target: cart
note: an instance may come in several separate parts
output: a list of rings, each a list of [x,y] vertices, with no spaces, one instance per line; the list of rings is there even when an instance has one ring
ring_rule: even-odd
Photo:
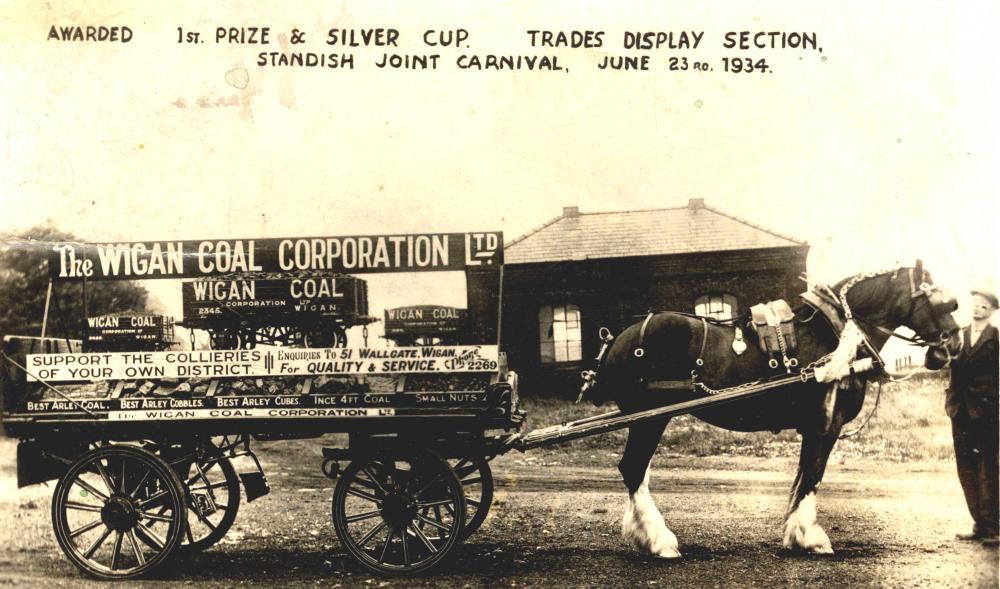
[[[323,450],[322,473],[336,481],[331,510],[334,529],[346,553],[362,567],[381,574],[425,573],[439,564],[485,520],[492,501],[493,481],[489,460],[512,450],[523,451],[628,427],[641,421],[686,413],[752,396],[805,377],[790,375],[719,391],[708,397],[631,414],[614,412],[520,434],[525,415],[518,405],[516,382],[496,344],[383,348],[274,348],[78,354],[60,340],[5,336],[3,343],[0,412],[7,435],[18,438],[18,485],[57,480],[51,505],[55,538],[68,559],[87,575],[103,579],[127,579],[153,572],[179,553],[205,550],[223,537],[236,518],[244,493],[248,503],[269,492],[267,480],[251,446],[255,440],[314,438],[330,433],[347,433],[347,444]],[[380,271],[497,268],[502,287],[502,242],[498,233],[307,239],[310,248],[363,251],[375,252],[385,242],[399,246]],[[256,265],[280,264],[274,253],[295,240],[227,243],[226,251],[256,252]],[[83,244],[66,244],[74,251],[55,260],[89,260],[97,256]],[[191,277],[192,266],[176,259],[163,277]],[[650,383],[650,387],[691,390],[692,381]],[[172,242],[174,248],[204,251],[206,242]],[[421,242],[437,246],[438,257],[418,255]],[[232,461],[241,456],[255,468],[239,474]],[[145,255],[167,247],[147,242],[136,249]],[[328,264],[330,256],[315,254],[303,259]],[[65,277],[73,272],[54,266],[51,275]],[[358,255],[348,269],[358,272]]]
[[[57,542],[69,560],[88,575],[103,579],[128,579],[152,572],[179,553],[206,549],[221,539],[236,518],[243,499],[250,503],[270,490],[251,444],[257,440],[315,438],[330,433],[348,433],[345,446],[324,449],[323,473],[337,479],[332,511],[334,527],[346,551],[363,566],[385,573],[413,573],[433,568],[483,522],[492,499],[492,479],[487,460],[501,451],[503,435],[516,432],[524,420],[496,344],[386,348],[346,347],[343,329],[368,322],[366,282],[353,275],[369,272],[463,271],[472,266],[501,271],[502,243],[500,233],[469,233],[99,244],[47,244],[52,282],[163,278],[184,279],[185,326],[215,330],[212,350],[97,350],[87,354],[54,338],[4,336],[0,377],[0,417],[7,435],[18,438],[18,481],[21,486],[56,479],[51,518]],[[101,263],[113,255],[134,257],[128,268]],[[237,473],[234,459],[242,457],[255,468]]]

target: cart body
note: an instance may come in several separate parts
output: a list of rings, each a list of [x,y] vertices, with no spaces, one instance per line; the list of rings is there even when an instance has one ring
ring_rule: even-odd
[[[184,327],[213,331],[213,350],[145,349],[140,337],[81,350],[80,343],[53,338],[4,336],[0,372],[0,420],[7,435],[18,438],[18,482],[23,485],[58,479],[53,499],[53,524],[58,542],[68,558],[89,576],[119,580],[147,574],[181,550],[204,549],[218,540],[232,522],[242,493],[249,502],[269,492],[266,479],[250,446],[251,440],[319,437],[331,433],[349,434],[343,447],[325,449],[324,474],[339,480],[333,508],[335,529],[349,553],[361,564],[387,574],[418,572],[435,566],[485,517],[493,487],[486,460],[501,451],[502,436],[487,433],[517,431],[524,419],[498,347],[491,342],[375,349],[346,346],[345,328],[369,324],[367,282],[353,275],[376,272],[464,271],[470,267],[502,269],[502,235],[486,233],[158,242],[127,244],[46,244],[52,282],[159,278],[194,279],[183,284]],[[250,458],[257,471],[236,473],[231,458]],[[357,538],[352,526],[378,522],[369,538]],[[375,508],[352,514],[350,503],[362,496]]]

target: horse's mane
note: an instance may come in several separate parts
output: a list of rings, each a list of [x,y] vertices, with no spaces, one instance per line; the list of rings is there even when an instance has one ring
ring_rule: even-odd
[[[860,276],[864,276],[850,287],[852,301],[850,306],[854,309],[866,309],[879,291],[877,280],[886,279],[890,282],[896,279],[899,274],[916,268],[903,266],[898,268],[862,274],[856,274],[842,279],[834,284],[832,289],[839,299],[841,290],[845,284],[856,279]],[[922,275],[919,281],[923,282],[932,283],[931,275],[928,271],[921,269]]]

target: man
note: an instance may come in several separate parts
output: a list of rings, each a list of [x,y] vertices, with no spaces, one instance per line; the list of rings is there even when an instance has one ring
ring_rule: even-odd
[[[952,361],[950,384],[946,394],[946,410],[951,419],[958,475],[974,525],[971,534],[959,534],[959,539],[980,541],[996,545],[998,532],[998,424],[998,330],[989,321],[998,307],[997,293],[987,289],[973,290],[972,324],[962,330],[963,346],[961,353]]]

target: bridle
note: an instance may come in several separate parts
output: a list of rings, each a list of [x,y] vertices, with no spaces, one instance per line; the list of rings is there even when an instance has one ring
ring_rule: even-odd
[[[908,316],[914,317],[920,304],[920,309],[927,309],[938,335],[936,341],[930,341],[916,333],[912,336],[906,336],[878,325],[854,317],[847,300],[847,294],[852,287],[865,280],[892,273],[893,280],[901,269],[877,271],[855,275],[844,283],[839,290],[838,297],[847,320],[854,320],[885,335],[903,340],[913,345],[939,350],[943,349],[947,357],[945,366],[949,365],[954,356],[947,345],[952,336],[960,330],[956,328],[947,330],[941,326],[939,317],[955,310],[956,306],[954,298],[950,297],[938,286],[923,280],[923,271],[919,261],[916,268],[908,268],[911,304]],[[919,278],[915,275],[919,271]]]

